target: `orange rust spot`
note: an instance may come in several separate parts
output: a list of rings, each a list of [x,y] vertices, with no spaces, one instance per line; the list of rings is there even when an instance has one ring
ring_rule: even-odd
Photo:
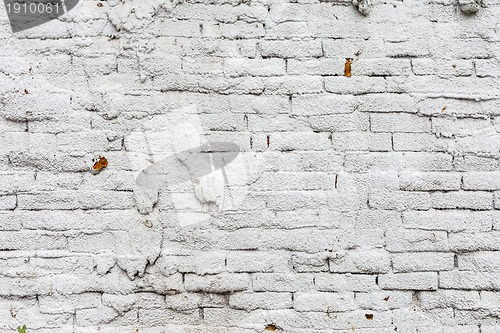
[[[347,58],[346,60],[345,67],[345,76],[347,77],[351,77],[351,68],[352,60],[351,58]]]
[[[108,162],[106,158],[102,156],[98,156],[100,157],[95,162],[92,168],[94,170],[99,172],[100,171],[108,166]]]

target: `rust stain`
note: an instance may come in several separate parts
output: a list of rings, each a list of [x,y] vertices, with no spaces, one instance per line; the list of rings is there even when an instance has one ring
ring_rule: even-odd
[[[350,58],[346,58],[345,69],[344,67],[345,72],[345,76],[347,77],[351,77],[351,69],[352,59]]]
[[[441,112],[444,113],[446,110],[446,106],[442,108]]]

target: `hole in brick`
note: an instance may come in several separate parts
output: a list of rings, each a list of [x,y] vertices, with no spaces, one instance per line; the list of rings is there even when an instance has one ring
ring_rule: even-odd
[[[273,324],[268,324],[265,328],[266,331],[276,331],[280,328],[277,325]]]
[[[270,145],[270,137],[271,136],[267,135],[267,147],[271,146]]]
[[[203,308],[199,308],[199,315],[202,320],[204,319],[204,310]]]
[[[365,314],[365,318],[368,320],[373,320],[374,316],[373,314]]]
[[[388,296],[384,298],[384,301],[388,302],[387,301],[389,300],[390,296]]]

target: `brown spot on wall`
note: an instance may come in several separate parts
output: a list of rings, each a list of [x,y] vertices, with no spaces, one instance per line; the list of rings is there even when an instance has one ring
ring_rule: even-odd
[[[276,331],[278,330],[278,326],[277,326],[274,324],[268,324],[265,328],[266,331]]]
[[[373,314],[365,314],[365,318],[368,320],[373,320],[374,316]]]
[[[92,165],[92,170],[91,170],[93,174],[96,174],[100,172],[105,168],[108,166],[108,162],[106,158],[102,156],[99,156],[98,159],[92,161],[94,161],[95,162],[93,166]]]
[[[346,60],[345,67],[345,76],[347,77],[351,77],[351,68],[352,60],[351,58],[347,58]]]

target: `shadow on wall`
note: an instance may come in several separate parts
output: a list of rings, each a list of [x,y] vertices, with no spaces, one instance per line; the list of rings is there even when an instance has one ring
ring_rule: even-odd
[[[240,148],[236,143],[221,141],[208,141],[202,127],[200,118],[195,106],[188,106],[163,115],[154,116],[143,123],[144,130],[129,133],[125,138],[125,147],[137,184],[135,192],[139,212],[145,215],[151,213],[155,209],[159,193],[164,191],[168,193],[181,224],[209,219],[211,213],[231,209],[237,209],[248,193],[247,168],[246,156],[240,152]],[[204,209],[200,212],[200,205]]]

